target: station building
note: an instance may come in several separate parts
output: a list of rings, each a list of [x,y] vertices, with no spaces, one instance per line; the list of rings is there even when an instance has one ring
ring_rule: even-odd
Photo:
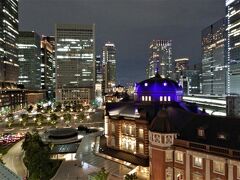
[[[226,179],[231,180],[240,179],[240,120],[235,118],[212,116],[200,110],[195,104],[182,101],[183,91],[181,85],[171,79],[163,78],[157,73],[154,77],[143,81],[135,85],[135,92],[133,100],[123,100],[119,102],[111,103],[106,104],[105,130],[106,144],[108,151],[112,149],[116,153],[112,155],[125,160],[125,156],[118,156],[119,154],[124,153],[132,156],[132,163],[142,166],[149,167],[150,180],[170,180],[174,179],[181,180],[185,179],[190,180]]]

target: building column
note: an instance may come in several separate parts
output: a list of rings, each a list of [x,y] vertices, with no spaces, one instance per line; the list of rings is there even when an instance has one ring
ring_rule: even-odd
[[[210,180],[210,160],[208,159],[206,159],[206,169],[205,176],[205,180]]]
[[[185,174],[186,180],[190,180],[190,154],[189,156],[188,152],[186,152],[186,165]]]
[[[228,180],[233,180],[233,165],[229,163],[228,164]]]

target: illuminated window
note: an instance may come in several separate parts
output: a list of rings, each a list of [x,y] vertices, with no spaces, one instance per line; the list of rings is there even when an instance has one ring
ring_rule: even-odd
[[[165,95],[164,97],[164,101],[167,101],[167,97]]]
[[[227,138],[225,133],[219,133],[218,136],[219,139],[225,140]]]
[[[160,97],[160,101],[163,101],[163,97],[161,95]]]
[[[151,101],[151,97],[150,95],[148,100]]]
[[[205,136],[205,130],[202,128],[200,128],[196,131],[198,132],[198,136],[203,137]]]
[[[213,171],[214,173],[223,174],[224,176],[225,172],[225,163],[220,161],[213,161]]]
[[[173,152],[168,150],[166,151],[165,152],[165,161],[167,162],[171,162],[173,159]]]
[[[143,138],[144,137],[144,133],[143,129],[139,129],[139,138]]]
[[[144,86],[147,87],[148,85],[148,83],[145,83]]]
[[[114,133],[115,133],[115,124],[113,123],[111,123],[111,132]]]
[[[195,167],[202,168],[203,164],[203,159],[201,157],[197,157],[193,156],[193,166]]]
[[[171,101],[171,97],[169,95],[168,97],[168,101]]]
[[[175,151],[175,161],[178,162],[183,163],[183,152],[177,151]]]
[[[173,169],[169,167],[166,169],[166,180],[172,180],[173,178]]]
[[[142,97],[142,101],[145,101],[145,97],[143,95]]]
[[[139,145],[139,152],[140,154],[144,154],[144,146],[141,142]]]

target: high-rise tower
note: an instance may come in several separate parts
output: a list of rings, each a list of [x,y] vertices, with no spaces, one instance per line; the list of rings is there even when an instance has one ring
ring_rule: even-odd
[[[157,70],[161,76],[164,77],[172,77],[173,60],[172,57],[172,41],[170,40],[153,40],[150,44],[150,56],[148,64],[148,77],[154,77],[156,73]]]
[[[95,25],[68,24],[57,24],[55,27],[56,49],[56,100],[62,102],[72,103],[79,102],[84,103],[88,103],[94,98],[95,76]]]

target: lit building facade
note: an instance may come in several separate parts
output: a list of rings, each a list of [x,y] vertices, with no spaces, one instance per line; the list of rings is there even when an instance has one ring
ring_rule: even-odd
[[[19,35],[18,28],[19,21],[18,20],[18,0],[3,0],[1,1],[0,2],[0,84],[1,82],[0,87],[3,88],[10,88],[15,87],[18,79],[19,68],[18,64],[17,49],[17,44],[16,46],[18,35]]]
[[[66,24],[58,24],[55,26],[56,50],[56,100],[62,102],[70,103],[79,102],[89,104],[90,100],[94,99],[95,87],[95,25]]]
[[[41,63],[42,65],[41,58],[41,50],[40,41],[41,39],[39,35],[35,32],[26,31],[22,31],[19,35],[18,42],[17,47],[18,45],[18,59],[20,70],[19,72],[18,83],[24,85],[24,88],[34,90],[38,90],[42,89],[41,82]]]
[[[238,0],[226,0],[226,11],[227,27],[226,32],[227,30],[227,61],[228,67],[227,88],[227,94],[240,94],[240,83],[239,85],[240,79],[240,55],[239,57],[240,49],[240,32],[239,30],[240,26],[239,22],[240,16],[239,17],[240,5],[240,1]]]
[[[161,76],[164,77],[172,77],[173,68],[172,49],[172,41],[170,40],[153,40],[150,44],[150,56],[148,64],[148,70],[147,70],[149,79],[150,78],[155,76],[156,71],[158,71]]]
[[[166,78],[162,78],[157,73],[155,77],[145,80],[135,85],[135,95],[133,101],[122,101],[115,103],[107,103],[106,107],[105,126],[106,146],[102,152],[140,166],[149,166],[150,180],[171,180],[175,179],[179,180],[188,179],[198,180],[221,179],[235,180],[240,178],[240,149],[238,136],[240,136],[240,123],[239,119],[227,117],[211,116],[202,111],[195,105],[191,103],[186,103],[182,101],[183,93],[182,87],[174,81]],[[113,153],[108,149],[111,149]]]
[[[175,75],[175,78],[178,82],[183,74],[183,71],[188,69],[189,63],[189,59],[187,58],[178,58],[180,59],[175,59],[175,73],[174,71]]]
[[[227,54],[225,53],[226,47],[225,49],[226,41],[226,32],[225,34],[226,25],[225,18],[222,18],[213,24],[209,26],[202,31],[202,93],[205,94],[213,94],[222,95],[226,94],[226,90],[227,70],[227,65],[225,55]]]
[[[114,44],[110,42],[107,42],[104,46],[102,52],[103,50],[103,65],[104,71],[103,69],[104,76],[103,74],[104,82],[104,92],[107,93],[116,85],[116,48]]]
[[[54,47],[51,42],[50,39],[50,37],[44,36],[41,40],[41,79],[41,88],[46,90],[47,92],[47,99],[49,99],[49,100],[54,98],[54,90],[55,92],[54,86],[54,82],[53,77],[55,73],[54,70],[55,70],[54,66],[55,56],[55,52]]]

